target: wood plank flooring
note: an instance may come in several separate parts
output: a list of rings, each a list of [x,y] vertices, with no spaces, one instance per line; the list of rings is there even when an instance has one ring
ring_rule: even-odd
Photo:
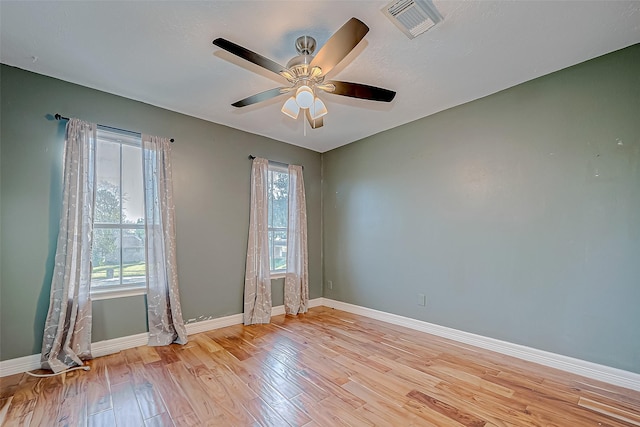
[[[305,426],[464,426],[468,427],[539,426],[640,426],[640,393],[602,383],[419,332],[319,306],[305,315],[294,317],[276,316],[269,325],[233,326],[192,336],[186,346],[139,347],[90,361],[91,371],[76,371],[57,377],[42,379],[22,374],[2,378],[0,389],[0,421],[3,426]]]

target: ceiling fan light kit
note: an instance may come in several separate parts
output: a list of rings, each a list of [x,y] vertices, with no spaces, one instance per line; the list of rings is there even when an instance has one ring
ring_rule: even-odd
[[[316,97],[313,104],[311,108],[311,115],[313,119],[317,119],[322,117],[326,115],[328,111],[325,105],[321,99]]]
[[[370,29],[357,18],[352,18],[334,33],[315,56],[316,40],[309,36],[302,36],[297,39],[295,45],[298,54],[288,62],[286,67],[234,43],[221,38],[214,40],[213,44],[239,57],[280,75],[288,81],[290,86],[271,89],[240,100],[232,104],[235,108],[247,106],[295,91],[295,96],[290,96],[284,103],[281,110],[284,114],[294,119],[298,117],[301,109],[305,110],[305,115],[313,130],[323,126],[323,118],[328,112],[326,105],[317,95],[322,92],[374,101],[389,102],[395,97],[395,92],[385,89],[358,83],[338,81],[325,81],[326,75],[355,48]]]
[[[299,105],[298,105],[294,96],[293,96],[289,98],[285,102],[281,110],[284,114],[294,119],[297,119],[300,109]]]
[[[296,96],[289,97],[285,102],[281,110],[284,114],[296,120],[301,109],[309,109],[310,116],[314,121],[322,117],[328,113],[328,111],[325,105],[321,99],[313,95],[310,88],[303,86],[298,89]]]
[[[300,108],[306,109],[312,106],[314,101],[314,97],[315,97],[313,92],[309,86],[303,84],[297,89],[295,99]]]

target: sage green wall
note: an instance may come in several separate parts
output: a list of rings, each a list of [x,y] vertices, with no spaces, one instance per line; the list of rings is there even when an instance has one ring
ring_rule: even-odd
[[[64,123],[48,120],[45,115],[58,113],[103,124],[175,138],[172,155],[177,224],[177,254],[184,320],[203,320],[242,312],[242,308],[250,193],[250,154],[304,166],[308,213],[310,298],[321,297],[321,155],[315,152],[120,97],[3,65],[0,70],[1,89],[0,178],[1,187],[0,360],[39,353],[47,309],[61,204]],[[147,331],[143,296],[94,302],[93,342]],[[273,280],[274,305],[282,304],[283,280]]]
[[[640,373],[640,45],[636,45],[376,135],[324,154],[324,278],[333,282],[333,289],[323,289],[326,297]],[[427,295],[427,307],[418,306],[418,293]]]

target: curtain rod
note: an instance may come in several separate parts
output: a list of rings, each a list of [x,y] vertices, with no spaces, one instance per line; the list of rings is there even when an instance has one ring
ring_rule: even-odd
[[[142,133],[138,132],[132,131],[115,127],[98,124],[98,126],[102,126],[101,127],[115,130],[122,131],[139,135]],[[63,116],[58,113],[57,113],[53,116],[57,120],[69,120],[69,118]],[[172,142],[173,144],[174,140],[172,137],[170,140],[171,144]]]
[[[269,163],[271,163],[280,165],[285,166],[289,166],[289,164],[284,162],[275,161],[267,159]],[[257,157],[253,155],[249,155],[248,158],[252,160],[256,158]],[[301,167],[304,169],[304,166]]]

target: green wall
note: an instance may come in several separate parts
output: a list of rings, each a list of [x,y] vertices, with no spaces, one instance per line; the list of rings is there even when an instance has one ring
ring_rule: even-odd
[[[250,154],[305,166],[309,223],[311,298],[322,297],[322,278],[333,281],[333,289],[324,288],[327,297],[640,373],[640,80],[640,44],[336,149],[324,155],[152,106],[2,65],[1,69],[0,152],[0,361],[39,352],[46,314],[60,210],[64,124],[46,118],[56,112],[104,124],[176,138],[173,148],[179,274],[184,318],[191,321],[241,313],[249,202]],[[94,342],[146,331],[143,296],[94,302]],[[274,305],[282,304],[282,280],[273,280]],[[418,293],[427,295],[427,307],[418,306]]]
[[[107,125],[175,138],[172,155],[177,225],[177,254],[184,320],[204,320],[243,312],[242,308],[250,194],[250,154],[304,166],[308,213],[310,298],[320,297],[322,292],[321,243],[321,155],[315,152],[127,99],[3,65],[0,70],[1,91],[0,176],[1,241],[0,304],[0,361],[40,352],[43,326],[47,311],[61,204],[63,140],[65,123],[46,119],[48,114],[61,114]],[[93,342],[147,331],[144,296],[94,301]],[[274,305],[282,304],[283,280],[273,280]]]
[[[333,150],[324,154],[324,278],[333,282],[333,290],[325,286],[324,296],[334,299],[640,373],[640,44],[613,53]],[[427,295],[427,307],[418,306],[418,293]]]

